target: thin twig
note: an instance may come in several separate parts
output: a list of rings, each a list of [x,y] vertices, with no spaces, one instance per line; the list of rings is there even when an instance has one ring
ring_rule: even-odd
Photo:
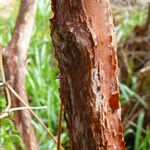
[[[2,50],[3,52],[3,46],[0,50],[0,67],[2,76],[2,80],[4,84],[6,81],[5,73],[4,72],[3,61],[2,52],[3,54]],[[4,86],[4,87],[6,94],[7,104],[8,102],[6,109],[4,110],[8,110],[11,106],[11,99],[10,92],[8,88],[9,87]]]
[[[0,115],[0,119],[1,119],[5,118],[9,116],[9,113],[5,112]]]
[[[47,132],[51,138],[55,141],[56,144],[58,144],[55,138],[54,137],[53,133],[51,133],[44,123],[43,123],[39,117],[35,114],[33,110],[29,108],[28,110],[30,111],[30,112],[37,120],[43,127]],[[14,96],[16,96],[16,99],[17,97],[19,101],[23,103],[22,104],[26,106],[27,108],[28,106],[24,101],[12,87],[6,82],[6,85],[10,91],[11,91]],[[60,145],[61,150],[63,149],[62,145],[61,147]]]
[[[150,66],[145,66],[147,67],[142,68],[140,71],[141,74],[143,74],[150,71]]]
[[[47,106],[33,107],[29,107],[31,106],[27,107],[22,107],[12,108],[4,112],[12,113],[11,112],[22,110],[31,109],[37,110],[38,108],[38,110],[41,109],[46,109],[47,107]]]
[[[61,145],[60,140],[61,136],[62,122],[62,118],[63,106],[61,100],[60,102],[60,112],[59,119],[58,132],[58,141],[57,139],[58,143],[57,146],[57,150],[60,150],[60,143]]]
[[[6,110],[0,115],[0,119],[2,119],[8,117],[10,113],[14,112],[15,111],[25,110],[30,108],[31,109],[44,109],[48,107],[46,106],[42,106],[38,107],[21,107],[11,108],[7,110]]]

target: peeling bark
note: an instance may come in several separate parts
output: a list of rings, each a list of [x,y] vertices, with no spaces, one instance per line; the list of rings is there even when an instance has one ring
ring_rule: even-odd
[[[118,82],[117,81],[118,73],[116,51],[116,44],[114,34],[114,28],[113,19],[109,5],[106,0],[61,0],[52,0],[52,8],[54,13],[54,17],[51,20],[52,39],[56,54],[56,57],[59,63],[60,73],[60,96],[64,106],[64,110],[70,137],[70,149],[77,150],[116,150],[125,150],[125,144],[123,138],[121,120],[121,112],[119,100]]]
[[[25,74],[27,62],[27,51],[29,44],[30,39],[31,37],[32,29],[34,21],[35,13],[36,13],[37,1],[35,0],[22,0],[17,20],[12,38],[12,39],[9,44],[5,49],[3,53],[5,61],[5,72],[7,81],[10,82],[11,85],[17,92],[25,101],[28,105],[28,102],[25,85]],[[22,137],[25,144],[26,149],[29,150],[38,150],[38,143],[31,121],[31,116],[28,110],[25,110],[21,111],[16,111],[14,115],[14,121],[16,126]],[[18,99],[12,95],[11,94],[12,105],[13,107],[17,107],[21,106],[21,105]]]

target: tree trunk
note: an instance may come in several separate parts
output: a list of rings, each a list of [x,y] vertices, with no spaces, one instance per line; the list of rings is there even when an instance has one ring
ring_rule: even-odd
[[[60,96],[64,106],[64,110],[70,137],[70,149],[77,150],[116,150],[125,150],[125,144],[123,138],[121,119],[121,112],[119,100],[118,82],[117,81],[118,73],[116,51],[116,44],[114,34],[114,28],[113,19],[109,5],[106,0],[66,0],[60,1],[56,0],[52,0],[52,8],[55,16],[51,20],[52,37],[53,43],[56,53],[56,57],[59,63],[60,73]]]
[[[9,44],[5,49],[4,53],[3,53],[5,61],[5,69],[6,79],[11,85],[14,89],[25,101],[28,105],[28,102],[25,85],[25,74],[27,62],[27,51],[29,44],[29,43],[31,36],[34,19],[37,5],[37,1],[35,0],[22,0],[16,24],[12,38],[12,39]],[[16,111],[14,115],[14,121],[16,126],[22,137],[25,144],[26,149],[29,150],[38,150],[38,143],[31,121],[31,116],[28,110],[25,110],[21,111]],[[11,102],[13,107],[20,107],[21,105],[18,99],[12,95],[11,96]]]

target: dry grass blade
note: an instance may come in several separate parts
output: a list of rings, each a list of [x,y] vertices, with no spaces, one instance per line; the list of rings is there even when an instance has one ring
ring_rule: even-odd
[[[8,117],[10,113],[15,112],[13,111],[17,111],[29,109],[44,109],[48,107],[44,106],[41,106],[39,107],[21,107],[11,108],[7,110],[6,110],[0,115],[0,119],[2,119]]]
[[[3,48],[4,47],[0,46],[0,67],[2,76],[2,80],[4,84],[6,81],[4,70],[3,63],[3,59],[2,54]],[[6,94],[7,102],[8,102],[7,106],[5,110],[6,110],[10,109],[11,105],[11,98],[10,93],[8,87],[4,86]]]
[[[46,109],[48,107],[44,106],[36,107],[32,107],[28,106],[30,107],[22,107],[12,108],[4,112],[12,113],[11,112],[22,110],[31,109],[35,109],[33,110],[37,109],[35,110],[40,109]]]

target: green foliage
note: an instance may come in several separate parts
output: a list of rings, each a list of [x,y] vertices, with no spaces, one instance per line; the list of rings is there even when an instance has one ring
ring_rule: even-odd
[[[0,15],[1,13],[0,18],[0,44],[5,45],[3,46],[7,46],[8,42],[12,39],[11,38],[15,24],[15,21],[17,17],[17,13],[19,9],[19,2],[15,2],[14,0],[14,5],[13,5],[14,7],[9,8],[5,6],[3,6],[3,10],[0,8]],[[5,19],[5,15],[6,13],[9,14]],[[3,13],[4,8],[6,12],[5,13],[4,11]],[[11,8],[11,12],[10,10]],[[3,15],[4,17],[2,17]]]
[[[140,149],[142,150],[146,150],[150,149],[150,130],[147,130],[145,134],[145,136],[141,141],[142,143],[140,145]]]
[[[57,137],[58,120],[60,107],[60,103],[58,91],[58,80],[55,79],[58,73],[57,63],[55,59],[54,58],[54,52],[52,49],[52,45],[50,37],[50,26],[49,19],[52,15],[50,5],[50,1],[48,0],[39,0],[38,5],[35,24],[33,29],[33,33],[30,46],[29,48],[28,57],[28,68],[26,82],[27,91],[29,96],[29,98],[31,105],[35,106],[39,106],[46,105],[48,109],[40,111],[36,111],[37,114],[47,126],[53,134]],[[56,149],[56,145],[53,140],[49,138],[49,137],[45,131],[41,126],[40,124],[33,120],[33,123],[36,129],[37,134],[39,139],[40,147],[40,149]],[[62,128],[63,126],[63,132],[61,138],[61,143],[65,146],[67,146],[67,141],[68,141],[65,122],[63,120]]]
[[[143,113],[139,113],[141,114],[139,115],[136,129],[135,136],[135,145],[134,143],[135,147],[134,145],[134,150],[137,150],[139,148],[141,140],[142,134],[142,128],[144,117],[144,112],[141,112]]]
[[[140,103],[146,110],[148,106],[147,105],[145,101],[144,97],[142,97],[137,93],[126,85],[122,83],[119,83],[120,90],[122,94],[122,96],[124,99],[124,104],[129,101],[130,97],[135,97],[136,98],[138,103]]]
[[[137,92],[139,90],[137,90],[139,85],[140,79],[139,77],[133,70],[135,63],[134,65],[132,61],[127,63],[129,63],[129,68],[127,68],[131,71],[128,73],[128,77],[126,78],[126,82],[122,83],[121,84],[121,80],[119,84],[121,94],[120,95],[120,99],[123,107],[132,100],[134,99],[135,103],[136,102],[133,106],[131,111],[135,112],[134,113],[133,115],[137,115],[138,112],[135,111],[139,105],[140,104],[141,111],[139,114],[137,121],[137,123],[135,123],[129,120],[125,121],[127,122],[125,123],[130,125],[130,128],[127,129],[124,134],[125,139],[128,138],[134,140],[131,146],[126,148],[128,150],[134,149],[135,150],[146,150],[150,149],[150,131],[149,129],[145,129],[143,128],[144,122],[144,117],[146,116],[143,110],[149,109],[148,108],[148,106],[146,102],[147,95],[146,94]],[[117,20],[119,24],[116,29],[117,29],[117,41],[120,42],[124,41],[124,39],[130,34],[131,36],[131,32],[137,24],[138,25],[143,24],[147,16],[146,10],[138,7],[135,8],[129,11],[124,11],[123,14],[119,15],[121,14],[118,15]]]
[[[150,149],[150,131],[148,128],[147,132],[143,127],[145,113],[142,110],[141,113],[139,115],[138,119],[137,124],[134,123],[130,121],[129,122],[132,126],[133,127],[136,129],[134,130],[130,128],[126,130],[125,135],[124,133],[125,138],[130,135],[134,135],[135,138],[134,145],[131,146],[133,147],[127,147],[127,150],[133,149],[136,150],[146,150]]]
[[[21,138],[18,134],[17,130],[15,129],[13,121],[10,119],[1,119],[0,126],[0,145],[2,145],[3,150],[15,150],[15,146],[17,146],[21,149],[19,150],[24,150],[24,146],[23,142]]]
[[[0,113],[3,111],[6,106],[6,99],[5,99],[2,97],[0,97]]]
[[[133,29],[135,26],[140,24],[143,23],[146,17],[147,13],[146,13],[143,11],[140,10],[142,9],[138,7],[136,8],[135,8],[129,11],[125,10],[124,10],[122,14],[120,14],[117,16],[116,17],[117,23],[118,21],[118,26],[116,28],[117,37],[117,41],[119,42],[125,38]]]

